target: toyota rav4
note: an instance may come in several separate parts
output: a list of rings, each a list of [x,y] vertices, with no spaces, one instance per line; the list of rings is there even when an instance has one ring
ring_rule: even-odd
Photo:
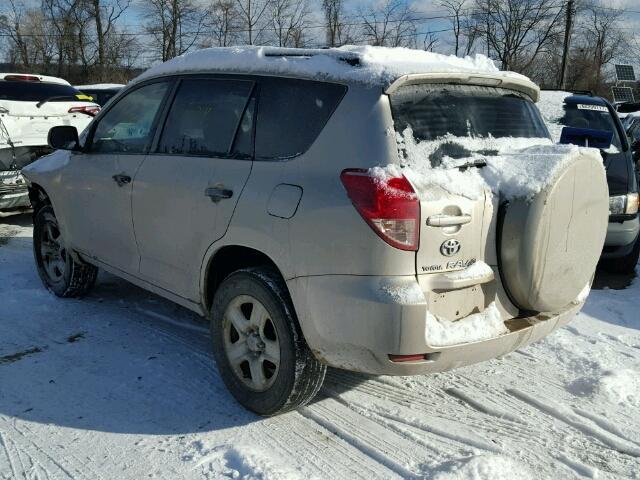
[[[352,48],[321,50],[246,48],[201,50],[153,68],[134,81],[102,110],[82,136],[72,126],[52,128],[48,141],[59,150],[25,168],[34,210],[34,256],[44,286],[60,297],[85,295],[94,285],[99,267],[208,317],[214,355],[223,380],[238,402],[259,414],[270,415],[306,404],[320,389],[328,366],[375,374],[411,375],[442,371],[496,357],[537,340],[569,321],[584,303],[604,240],[608,213],[608,187],[598,150],[554,145],[536,107],[539,88],[523,76],[497,71],[486,58],[462,59],[400,49]]]

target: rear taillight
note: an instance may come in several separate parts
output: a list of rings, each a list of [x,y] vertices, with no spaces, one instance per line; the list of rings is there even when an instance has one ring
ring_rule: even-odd
[[[414,251],[418,249],[419,241],[419,231],[420,209],[419,199],[409,181],[403,176],[394,177],[371,175],[367,170],[357,169],[346,169],[341,174],[341,180],[355,208],[370,226],[385,242],[399,249]]]
[[[73,107],[68,110],[68,113],[83,113],[88,115],[93,116],[97,115],[100,110],[100,106],[76,106],[78,107]]]
[[[6,75],[3,80],[10,81],[23,81],[38,82],[40,81],[39,77],[30,75]]]

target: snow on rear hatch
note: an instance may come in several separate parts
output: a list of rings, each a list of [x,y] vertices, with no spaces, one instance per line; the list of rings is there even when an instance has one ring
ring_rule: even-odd
[[[507,333],[496,300],[495,276],[487,273],[490,265],[497,270],[496,240],[490,233],[490,225],[495,222],[500,201],[518,198],[532,198],[550,184],[583,149],[566,145],[553,145],[542,119],[531,99],[522,93],[496,87],[429,83],[402,86],[391,93],[390,98],[399,154],[398,164],[371,170],[372,175],[405,175],[415,188],[421,203],[421,220],[420,243],[416,261],[420,284],[427,298],[430,313],[427,319],[428,339],[432,346],[441,346],[482,340]],[[461,270],[459,274],[447,273]]]

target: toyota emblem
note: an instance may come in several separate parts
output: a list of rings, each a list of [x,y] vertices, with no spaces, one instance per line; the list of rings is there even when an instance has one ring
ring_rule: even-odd
[[[454,239],[448,239],[441,244],[440,249],[441,254],[448,257],[452,256],[458,253],[461,247],[460,242]]]

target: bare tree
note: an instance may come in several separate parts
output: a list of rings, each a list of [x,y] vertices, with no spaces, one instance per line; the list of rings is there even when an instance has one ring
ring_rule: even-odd
[[[440,0],[440,5],[449,13],[454,39],[454,54],[458,57],[461,46],[461,39],[463,32],[464,10],[467,0]]]
[[[378,7],[367,12],[361,9],[360,14],[362,25],[362,33],[365,40],[372,45],[396,47],[400,46],[413,47],[416,43],[416,29],[415,12],[405,0],[385,0],[385,2]]]
[[[210,37],[213,41],[208,43],[216,46],[225,47],[233,44],[238,36],[239,24],[239,16],[236,10],[234,0],[216,0],[210,5],[207,26],[207,30],[211,32]]]
[[[564,5],[560,0],[476,0],[476,9],[480,11],[485,18],[485,27],[482,33],[487,41],[487,45],[494,51],[504,70],[515,69],[525,72],[537,57],[549,44],[554,37],[562,32]]]
[[[265,15],[270,5],[271,0],[235,0],[239,18],[239,24],[245,36],[245,43],[249,45],[253,45],[261,39],[261,35],[267,27]]]
[[[346,24],[344,17],[344,0],[322,0],[322,9],[325,19],[326,46],[331,47],[337,47],[353,41],[353,37],[351,33],[351,25]]]
[[[149,19],[145,24],[147,32],[151,34],[155,40],[151,48],[163,62],[188,51],[201,37],[207,20],[206,11],[199,6],[194,0],[145,0],[144,9]]]
[[[270,13],[272,28],[275,36],[275,40],[279,47],[300,47],[304,46],[304,37],[303,33],[307,25],[310,15],[310,11],[308,5],[307,0],[272,0]]]
[[[436,46],[439,39],[438,38],[433,32],[428,32],[424,35],[423,44],[423,49],[426,51],[433,52]]]
[[[619,28],[624,13],[622,10],[604,9],[596,2],[590,2],[585,9],[584,14],[582,51],[591,57],[592,73],[589,88],[597,91],[601,88],[603,69],[623,51],[628,44],[624,31]]]

